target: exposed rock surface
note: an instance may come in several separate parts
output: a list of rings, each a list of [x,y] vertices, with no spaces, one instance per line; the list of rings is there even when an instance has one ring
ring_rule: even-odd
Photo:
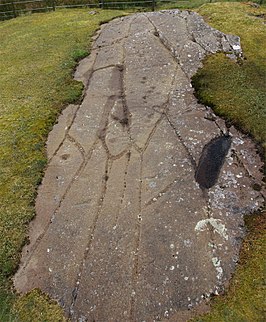
[[[185,313],[201,302],[212,293],[219,293],[233,273],[244,231],[243,215],[260,208],[263,203],[262,191],[253,190],[254,184],[261,186],[262,175],[260,171],[261,161],[252,142],[233,128],[229,130],[231,136],[230,149],[224,162],[215,168],[222,170],[210,189],[202,191],[195,179],[195,172],[204,146],[215,137],[227,132],[224,122],[213,115],[208,108],[198,104],[193,94],[190,77],[202,66],[202,59],[208,54],[223,51],[238,56],[241,52],[239,37],[224,34],[209,27],[197,13],[176,10],[152,13],[138,14],[114,20],[103,27],[94,43],[91,55],[83,60],[76,71],[75,78],[84,82],[86,86],[86,93],[81,105],[66,108],[50,135],[48,142],[48,156],[50,161],[36,201],[37,216],[30,226],[30,244],[24,248],[21,266],[15,277],[15,285],[18,291],[25,292],[37,287],[48,293],[63,306],[67,315],[75,321],[148,321],[170,319],[174,321],[183,321],[189,316]],[[200,165],[204,168],[204,157]],[[229,145],[223,149],[228,152]]]

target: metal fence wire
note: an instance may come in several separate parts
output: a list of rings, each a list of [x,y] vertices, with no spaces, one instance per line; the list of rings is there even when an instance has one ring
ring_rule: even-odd
[[[40,12],[54,11],[60,8],[78,8],[82,7],[89,8],[116,9],[123,9],[132,7],[136,7],[151,8],[151,10],[155,10],[156,5],[160,3],[171,3],[175,2],[182,3],[188,3],[191,1],[189,0],[131,0],[68,0],[21,0],[17,1],[13,0],[0,0],[0,20],[3,20],[17,17],[17,16],[29,13]],[[205,2],[209,2],[208,0]]]
[[[116,9],[123,9],[127,8],[134,7],[148,8],[154,11],[156,6],[165,3],[176,3],[180,4],[184,3],[188,4],[191,0],[17,0],[0,0],[0,20],[4,20],[12,18],[29,13],[40,12],[54,11],[60,8],[79,8],[83,7],[88,8]],[[260,4],[265,3],[265,0],[254,0]],[[203,2],[214,2],[219,0],[203,0]]]

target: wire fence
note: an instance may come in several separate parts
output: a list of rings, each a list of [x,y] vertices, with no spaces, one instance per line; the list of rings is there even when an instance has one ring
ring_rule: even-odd
[[[54,11],[60,8],[79,8],[83,7],[88,8],[116,9],[124,9],[134,7],[148,8],[154,11],[156,6],[168,3],[169,4],[174,3],[178,4],[185,3],[190,3],[190,0],[17,0],[0,0],[0,20],[4,20],[12,18],[25,14],[37,12],[43,12]],[[214,2],[217,0],[203,0],[203,2]],[[261,4],[266,0],[256,0]]]
[[[161,3],[171,3],[175,2],[182,3],[188,3],[191,1],[189,0],[131,0],[68,0],[21,0],[17,1],[13,0],[0,0],[0,20],[10,19],[24,14],[38,12],[43,12],[54,11],[60,8],[79,8],[83,7],[88,8],[116,9],[123,9],[133,7],[138,7],[149,8],[154,11],[157,4]]]

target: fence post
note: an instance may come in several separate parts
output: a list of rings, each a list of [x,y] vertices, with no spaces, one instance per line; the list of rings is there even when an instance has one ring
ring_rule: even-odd
[[[52,0],[52,8],[54,12],[55,10],[55,0]]]
[[[104,9],[104,0],[101,0],[101,8]]]
[[[155,11],[156,4],[156,0],[152,0],[152,11]]]
[[[12,9],[14,18],[18,17],[17,16],[15,7],[14,0],[11,1],[12,5]]]

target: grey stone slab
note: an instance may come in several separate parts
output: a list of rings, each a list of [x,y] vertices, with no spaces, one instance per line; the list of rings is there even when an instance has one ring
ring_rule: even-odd
[[[69,106],[59,119],[48,140],[48,153],[50,160],[36,200],[36,219],[32,222],[29,234],[30,245],[24,246],[20,268],[14,279],[16,289],[23,293],[37,287],[58,301],[72,321],[185,321],[198,312],[206,311],[208,297],[223,292],[234,271],[245,230],[243,216],[263,207],[265,191],[261,169],[263,164],[251,139],[226,124],[208,108],[198,103],[191,84],[191,77],[202,64],[202,59],[207,55],[222,50],[235,58],[241,56],[240,37],[224,34],[208,26],[198,14],[186,11],[172,10],[159,12],[139,14],[117,19],[103,26],[95,37],[91,55],[80,63],[73,77],[85,84],[84,100],[79,106]],[[212,150],[213,142],[226,142],[226,149],[221,145]],[[230,134],[232,143],[224,137],[216,140],[222,134]],[[208,181],[213,175],[212,171],[217,171],[211,185]]]
[[[148,146],[143,155],[142,184],[142,206],[144,207],[156,201],[171,190],[173,185],[180,180],[181,176],[180,173],[183,173],[187,171],[194,175],[187,152],[177,136],[175,132],[165,118],[164,118],[158,126],[155,132],[151,138]]]
[[[129,149],[130,145],[130,137],[128,131],[128,129],[126,125],[128,121],[127,116],[125,113],[123,103],[121,99],[118,99],[114,104],[114,105],[109,116],[108,125],[106,131],[105,141],[108,149],[111,155],[115,156],[120,154]]]
[[[203,66],[201,60],[205,57],[206,53],[202,47],[197,43],[194,42],[190,40],[188,40],[184,45],[182,50],[179,55],[180,65],[185,73],[190,77],[191,77],[195,74],[197,70]]]
[[[53,129],[50,133],[47,143],[47,154],[48,160],[50,160],[61,146],[64,140],[66,135],[72,124],[74,120],[78,107],[77,105],[69,105],[63,112],[59,117],[57,124],[53,127]]]
[[[130,26],[129,32],[129,36],[138,36],[142,34],[146,34],[151,33],[154,31],[154,28],[146,17],[146,15],[140,13],[135,15],[133,20]]]
[[[238,160],[238,163],[242,164],[250,178],[253,178],[254,182],[258,182],[263,181],[263,168],[264,164],[259,155],[256,151],[256,147],[252,141],[251,138],[246,135],[239,133],[234,127],[230,127],[230,132],[233,138],[232,143],[232,149],[236,152],[236,156]],[[261,190],[265,197],[265,188],[262,184]]]
[[[216,272],[211,260],[212,255],[208,248],[208,244],[211,237],[209,232],[205,234],[197,235],[194,229],[201,215],[205,202],[194,183],[193,187],[193,174],[188,172],[184,171],[186,180],[181,183],[178,179],[171,190],[142,211],[142,227],[139,254],[139,274],[136,286],[136,295],[135,318],[132,320],[140,321],[144,319],[153,320],[162,320],[169,317],[174,312],[184,309],[190,309],[202,300],[201,295],[214,292],[217,283],[216,276]],[[182,184],[182,193],[180,194],[179,186]],[[186,199],[189,194],[190,203],[188,204]]]
[[[38,214],[30,224],[30,243],[23,248],[23,261],[27,261],[38,240],[42,237],[55,214],[59,206],[62,199],[83,161],[82,155],[79,152],[78,148],[73,145],[73,143],[66,139],[56,154],[51,160],[47,169],[41,185],[39,186],[37,200],[36,198],[35,207],[36,213]],[[54,128],[52,132],[55,131],[57,132],[58,128]],[[64,127],[60,127],[64,134]],[[48,148],[50,141],[48,138]],[[62,121],[63,125],[65,120]]]
[[[212,138],[221,134],[220,130],[215,123],[215,122],[205,119],[206,110],[198,106],[198,109],[190,111],[179,116],[176,121],[172,123],[178,134],[182,137],[182,141],[189,151],[194,160],[198,163],[202,150],[203,146],[209,142]]]
[[[120,83],[120,72],[115,66],[101,70],[95,71],[91,77],[91,80],[84,99],[77,113],[75,122],[69,130],[69,135],[75,139],[80,144],[83,149],[87,152],[91,149],[96,139],[99,135],[99,132],[104,125],[107,111],[114,105],[114,96],[121,94]]]
[[[74,79],[78,81],[80,81],[84,83],[84,85],[87,85],[87,83],[90,77],[94,67],[95,60],[97,56],[97,52],[96,51],[92,51],[88,57],[86,57],[82,60],[81,61],[77,67],[74,74]]]
[[[128,30],[129,30],[132,19],[132,17],[121,17],[123,18],[115,19],[109,23],[103,26],[99,35],[95,41],[92,48],[94,49],[109,46],[124,39],[128,34]]]
[[[177,137],[174,131],[167,121],[163,120],[152,137],[143,158],[142,183],[142,199],[143,205],[141,213],[141,235],[140,239],[138,277],[136,285],[136,300],[134,316],[133,320],[140,321],[144,319],[153,320],[161,320],[170,316],[171,312],[183,308],[190,308],[201,300],[201,295],[212,291],[216,282],[216,273],[211,260],[211,253],[208,249],[208,244],[211,238],[210,232],[204,235],[197,235],[194,230],[197,223],[204,215],[203,210],[206,206],[206,201],[194,180],[194,173],[186,151],[181,142],[177,142]],[[186,203],[189,197],[190,203]]]
[[[95,61],[94,68],[96,70],[102,68],[103,68],[114,65],[122,65],[123,63],[124,55],[123,50],[123,46],[122,42],[121,44],[117,43],[119,44],[113,44],[112,46],[108,46],[101,49],[103,50],[97,50],[97,56]]]
[[[17,289],[25,292],[37,287],[48,293],[57,300],[68,311],[72,301],[73,291],[76,285],[76,281],[85,252],[93,231],[99,205],[99,201],[102,195],[102,188],[104,179],[103,174],[105,172],[106,160],[106,155],[104,149],[99,145],[94,151],[91,158],[75,180],[62,201],[60,207],[51,222],[43,237],[33,250],[29,259],[20,269],[15,278],[15,284]]]
[[[148,31],[147,33],[137,33],[133,36],[129,36],[125,43],[125,53],[126,57],[125,62],[126,66],[124,79],[125,85],[126,103],[131,116],[131,121],[130,128],[132,138],[139,147],[143,148],[147,140],[152,129],[160,118],[160,114],[153,110],[153,108],[164,109],[164,105],[167,104],[169,97],[169,91],[175,75],[176,63],[167,49],[161,46],[158,38]],[[150,24],[147,18],[143,16],[141,17],[149,27]]]
[[[86,317],[89,321],[126,321],[130,320],[130,312],[132,292],[132,278],[134,267],[136,244],[136,225],[138,218],[140,204],[139,195],[140,156],[135,152],[130,155],[126,155],[121,159],[114,162],[109,175],[106,194],[90,249],[84,267],[80,281],[80,287],[78,295],[73,311],[73,319],[76,320]]]
[[[205,51],[212,53],[214,53],[222,49],[221,43],[221,39],[223,35],[220,31],[216,30],[205,23],[202,17],[196,13],[195,12],[191,12],[187,17],[187,21],[188,29],[192,35],[194,41],[200,45]]]
[[[155,29],[159,36],[167,46],[172,51],[173,55],[179,59],[184,46],[191,37],[188,30],[186,19],[182,16],[180,11],[176,10],[177,11],[162,12],[158,12],[154,14],[152,13],[147,13],[146,15],[150,20],[153,24]],[[167,14],[167,19],[164,18]],[[171,30],[171,32],[168,31]]]

